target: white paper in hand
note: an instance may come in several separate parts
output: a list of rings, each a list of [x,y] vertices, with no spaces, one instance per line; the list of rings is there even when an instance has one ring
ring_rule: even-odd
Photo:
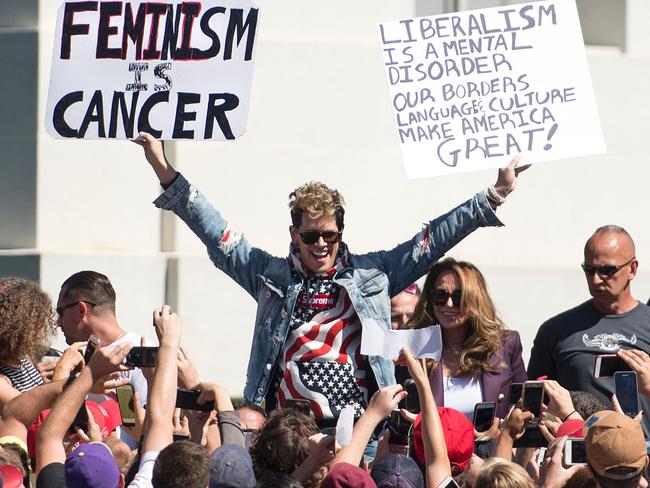
[[[336,430],[336,441],[339,445],[344,446],[350,444],[352,438],[352,434],[354,421],[354,406],[348,405],[341,410],[337,423]]]
[[[382,329],[374,319],[362,319],[362,331],[361,354],[379,356],[389,359],[397,359],[403,346],[407,346],[411,351],[414,357],[421,358],[431,358],[437,360],[441,358],[442,346],[440,326],[430,326],[422,329],[394,330],[387,331]]]

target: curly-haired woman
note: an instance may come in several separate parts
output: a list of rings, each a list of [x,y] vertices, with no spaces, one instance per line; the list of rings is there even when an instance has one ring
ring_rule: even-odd
[[[447,258],[435,264],[428,273],[422,293],[407,327],[416,329],[439,323],[441,329],[443,344],[441,361],[434,364],[429,377],[433,394],[438,405],[444,405],[460,411],[471,419],[475,404],[488,401],[497,403],[496,417],[504,418],[509,408],[508,396],[511,382],[524,382],[527,378],[522,357],[522,348],[519,334],[514,331],[506,330],[489,295],[484,277],[475,266],[467,262]]]
[[[45,346],[56,331],[56,323],[50,298],[35,282],[17,277],[0,278],[0,406],[23,391],[26,391],[43,384],[43,378],[34,366],[30,358],[35,356]]]

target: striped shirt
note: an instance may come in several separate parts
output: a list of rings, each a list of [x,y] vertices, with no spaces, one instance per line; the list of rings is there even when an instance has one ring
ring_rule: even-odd
[[[0,364],[0,375],[6,376],[9,380],[14,388],[21,392],[28,391],[45,383],[41,375],[32,363],[26,358],[22,358],[20,362],[20,367],[17,368]]]

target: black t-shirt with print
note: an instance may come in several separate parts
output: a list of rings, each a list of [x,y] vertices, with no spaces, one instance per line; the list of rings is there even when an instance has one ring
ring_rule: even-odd
[[[591,299],[576,307],[551,318],[541,326],[535,338],[527,371],[529,379],[535,379],[543,375],[556,380],[567,390],[581,390],[596,394],[608,400],[614,392],[614,378],[593,378],[596,355],[613,354],[621,347],[625,349],[639,349],[650,353],[650,307],[641,303],[627,313],[615,315],[605,315],[596,309]],[[650,412],[650,402],[641,397],[641,408],[646,412]]]

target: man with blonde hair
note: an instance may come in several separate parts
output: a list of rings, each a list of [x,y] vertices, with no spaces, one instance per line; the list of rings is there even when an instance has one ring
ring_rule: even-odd
[[[288,258],[277,258],[253,246],[226,221],[207,201],[204,196],[170,165],[165,157],[162,144],[146,133],[140,133],[138,141],[165,191],[154,203],[161,208],[174,211],[204,243],[214,264],[241,285],[259,303],[244,393],[246,400],[259,404],[266,399],[267,408],[288,406],[292,400],[306,405],[321,428],[334,425],[342,407],[353,404],[359,417],[374,390],[395,383],[393,362],[381,357],[360,355],[362,323],[372,319],[385,330],[390,330],[390,299],[427,272],[428,268],[448,250],[478,227],[502,225],[493,211],[516,186],[518,172],[524,168],[515,168],[518,158],[500,172],[496,184],[446,214],[432,221],[414,237],[391,250],[358,255],[352,254],[342,240],[344,228],[344,200],[340,193],[322,183],[312,182],[301,186],[290,194],[291,225],[289,229],[291,240]]]

